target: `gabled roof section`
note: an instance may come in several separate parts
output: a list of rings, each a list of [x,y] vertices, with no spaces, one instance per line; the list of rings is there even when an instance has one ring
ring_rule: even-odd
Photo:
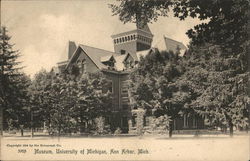
[[[116,62],[115,65],[116,70],[121,71],[125,68],[123,61],[124,63],[124,61],[127,56],[127,54],[123,54],[125,55],[120,55],[115,57]]]
[[[180,49],[187,50],[186,46],[181,42],[179,42],[175,40],[168,38],[165,36],[164,37],[165,42],[167,49],[167,50],[175,52],[177,51],[177,47],[181,48],[179,49],[182,50]]]
[[[113,52],[101,49],[88,46],[84,45],[82,45],[80,44],[79,46],[90,58],[96,65],[99,69],[103,68],[107,68],[106,67],[101,61],[101,57],[116,55],[119,55]]]
[[[111,58],[113,56],[115,56],[120,55],[113,52],[102,49],[97,48],[88,46],[86,45],[79,44],[78,48],[75,51],[68,63],[66,69],[69,65],[69,64],[73,62],[79,55],[82,50],[93,62],[99,69],[106,68],[108,67],[106,66],[101,62],[101,58],[106,58],[104,59]]]
[[[116,61],[115,66],[117,71],[121,71],[125,69],[125,64],[124,64],[127,58],[130,56],[134,59],[134,57],[129,53],[126,54],[117,56],[114,57]]]
[[[183,56],[185,52],[187,49],[187,48],[183,43],[169,38],[165,36],[163,36],[163,39],[162,39],[155,44],[154,47],[158,49],[160,51],[174,51],[172,52],[176,53],[178,48],[179,48],[180,52],[180,56]]]
[[[116,63],[117,62],[123,62],[127,56],[127,54],[125,54],[123,55],[115,56]]]
[[[113,55],[109,55],[105,56],[102,56],[100,59],[101,62],[106,62],[111,60],[114,59]]]
[[[136,55],[139,62],[140,60],[141,59],[139,58],[144,57],[149,54],[152,50],[152,48],[150,49],[137,52],[136,51]]]

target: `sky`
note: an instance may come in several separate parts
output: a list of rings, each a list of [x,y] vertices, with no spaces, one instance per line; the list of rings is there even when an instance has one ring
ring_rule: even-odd
[[[15,0],[3,0],[1,6],[1,24],[7,27],[8,33],[11,37],[11,43],[15,44],[14,49],[19,50],[22,56],[19,59],[24,67],[24,72],[32,77],[43,68],[48,71],[59,62],[67,59],[67,47],[69,40],[74,41],[78,44],[82,44],[113,51],[113,44],[111,36],[124,28],[132,25],[120,23],[118,16],[113,16],[108,4],[117,2],[110,0],[56,0],[25,0],[21,1]],[[187,45],[189,40],[186,34],[186,31],[201,22],[197,19],[188,18],[184,21],[181,21],[170,13],[168,17],[160,17],[157,22],[148,25],[154,36],[153,43],[151,44],[156,44],[163,35],[181,42]]]

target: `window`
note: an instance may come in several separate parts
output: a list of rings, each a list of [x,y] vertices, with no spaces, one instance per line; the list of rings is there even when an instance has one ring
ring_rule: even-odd
[[[130,41],[130,36],[128,36],[128,41]]]
[[[138,116],[134,115],[132,117],[132,127],[135,127],[136,125],[136,117]]]
[[[122,38],[122,42],[126,41],[125,40],[123,36]]]
[[[133,35],[133,39],[135,40],[136,39],[136,35]]]
[[[81,66],[81,72],[84,73],[86,72],[86,59],[83,59],[82,62],[82,66],[81,64],[82,68]]]
[[[126,53],[126,50],[122,50],[124,49],[120,50],[120,52],[122,55]]]
[[[133,35],[129,36],[131,37],[131,40],[133,40]]]
[[[108,87],[108,91],[111,93],[113,93],[113,85],[112,81],[110,81]]]
[[[125,37],[125,41],[127,41],[127,37]]]
[[[111,123],[110,119],[111,120],[110,116],[106,116],[105,118],[105,122],[106,124],[110,124]]]
[[[122,39],[120,37],[119,40],[120,44],[122,41]]]
[[[114,39],[114,44],[116,44],[116,39]]]
[[[126,68],[133,68],[134,67],[133,62],[132,60],[127,60],[129,61],[125,61],[124,64]]]
[[[184,115],[184,121],[183,119],[184,123],[184,126],[182,127],[187,128],[188,126],[188,117],[185,113]]]
[[[144,126],[148,125],[146,123],[146,116],[143,116],[143,126]]]

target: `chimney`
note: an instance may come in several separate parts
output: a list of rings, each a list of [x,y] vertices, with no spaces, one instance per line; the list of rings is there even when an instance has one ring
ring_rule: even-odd
[[[68,53],[68,59],[70,59],[75,51],[77,47],[75,43],[76,42],[70,41],[69,40]]]

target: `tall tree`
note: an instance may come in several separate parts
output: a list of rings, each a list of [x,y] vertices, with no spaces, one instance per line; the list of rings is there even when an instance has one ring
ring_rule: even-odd
[[[152,113],[158,117],[166,115],[170,119],[168,127],[170,137],[172,136],[173,126],[173,120],[181,116],[181,113],[185,111],[184,106],[190,99],[189,91],[181,84],[177,83],[179,79],[183,72],[183,67],[179,63],[179,58],[178,54],[164,52],[160,52],[157,50],[149,54],[144,58],[142,58],[137,68],[131,75],[130,88],[131,93],[134,99],[134,106],[141,107],[145,109],[155,111]]]
[[[45,72],[47,71],[43,70],[36,74],[35,78],[30,87],[30,92],[31,102],[30,111],[34,118],[33,120],[33,125],[40,126],[44,123],[48,126],[51,133],[56,133],[60,135],[62,131],[64,133],[71,133],[71,131],[74,127],[72,119],[72,111],[76,104],[76,83],[68,77],[64,75],[59,75],[57,76],[50,72]],[[33,115],[36,113],[38,115]],[[35,122],[34,120],[39,120]]]
[[[99,73],[91,73],[85,74],[81,76],[77,83],[78,85],[78,98],[77,103],[78,105],[75,112],[76,113],[76,117],[80,124],[80,126],[82,130],[80,131],[83,131],[83,122],[87,122],[92,121],[97,117],[101,117],[99,116],[105,117],[110,110],[111,108],[112,103],[112,99],[110,91],[107,89],[110,85],[109,81],[107,80],[103,74],[98,72]]]
[[[1,120],[1,125],[9,120],[14,120],[17,124],[15,125],[20,125],[16,122],[20,122],[21,116],[17,113],[20,113],[25,105],[27,93],[26,89],[29,81],[29,78],[23,74],[20,70],[21,69],[20,64],[17,60],[17,59],[20,55],[21,54],[17,51],[13,50],[13,45],[10,44],[10,36],[6,33],[8,32],[6,28],[1,26],[0,31],[0,85],[0,90]],[[3,131],[3,127],[1,126],[1,132]],[[9,122],[13,122],[14,121],[9,121]]]
[[[118,5],[110,5],[114,14],[119,16],[120,20],[124,22],[139,22],[143,25],[149,22],[157,21],[158,16],[167,16],[169,9],[173,10],[174,16],[179,18],[180,20],[184,20],[188,17],[197,18],[201,20],[206,20],[206,22],[202,22],[186,32],[191,39],[191,51],[192,55],[188,58],[189,60],[183,62],[187,67],[186,73],[183,77],[187,76],[188,80],[184,78],[181,82],[189,81],[188,87],[192,90],[193,96],[193,102],[203,115],[207,111],[206,115],[211,117],[211,119],[225,125],[230,126],[231,136],[233,131],[233,126],[243,126],[247,123],[245,114],[247,113],[246,105],[249,105],[249,97],[246,91],[246,86],[250,84],[248,78],[249,72],[247,72],[249,55],[247,51],[250,43],[248,38],[249,26],[248,22],[249,14],[250,2],[243,0],[212,0],[204,2],[195,0],[185,1],[178,0],[176,1],[165,1],[143,0],[135,2],[131,0],[121,0]],[[232,90],[235,92],[230,92]]]
[[[218,46],[214,46],[209,45],[201,47],[193,46],[190,50],[190,54],[189,58],[183,60],[182,62],[185,67],[185,74],[181,77],[181,81],[185,83],[188,88],[192,91],[193,99],[189,107],[193,108],[195,111],[205,118],[207,124],[213,126],[225,128],[230,127],[230,135],[233,135],[233,127],[241,128],[242,127],[246,128],[248,121],[248,111],[247,107],[249,104],[250,99],[247,93],[247,88],[249,81],[249,72],[242,72],[241,64],[238,60],[233,57],[226,58],[223,54],[223,50]]]

